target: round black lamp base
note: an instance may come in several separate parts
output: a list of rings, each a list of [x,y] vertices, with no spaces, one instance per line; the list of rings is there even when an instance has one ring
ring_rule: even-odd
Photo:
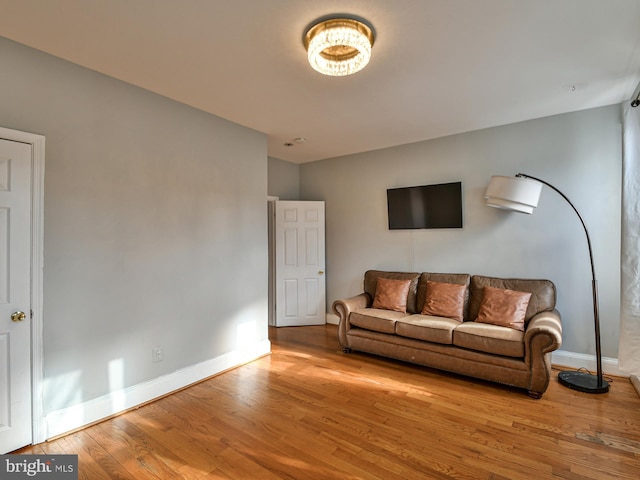
[[[561,384],[572,389],[587,393],[605,393],[609,391],[609,383],[603,379],[599,381],[597,376],[585,372],[575,371],[563,371],[558,374],[558,379]]]

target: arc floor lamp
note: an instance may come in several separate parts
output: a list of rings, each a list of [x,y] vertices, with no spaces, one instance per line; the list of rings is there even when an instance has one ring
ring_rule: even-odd
[[[590,237],[585,223],[579,212],[566,195],[552,185],[541,179],[524,174],[518,173],[515,177],[499,176],[492,176],[485,196],[488,206],[530,214],[537,206],[543,185],[547,186],[558,193],[572,208],[577,215],[584,229],[587,241],[592,277],[592,286],[594,321],[596,349],[597,371],[596,375],[581,371],[563,371],[558,374],[558,381],[565,386],[580,391],[590,393],[606,393],[609,389],[609,383],[603,379],[600,336],[599,315],[596,278]]]

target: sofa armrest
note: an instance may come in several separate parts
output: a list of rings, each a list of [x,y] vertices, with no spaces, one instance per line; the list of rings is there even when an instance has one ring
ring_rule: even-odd
[[[341,347],[347,347],[347,341],[346,334],[350,327],[349,320],[349,316],[352,311],[369,307],[371,300],[367,293],[361,293],[359,295],[345,299],[335,301],[332,306],[333,311],[339,318],[338,337]]]
[[[531,381],[529,389],[530,394],[535,393],[540,395],[547,389],[551,374],[550,352],[559,349],[562,343],[562,329],[560,313],[556,310],[538,313],[532,318],[527,325],[524,336],[525,358],[525,363],[528,364],[531,371]]]
[[[545,354],[556,350],[561,346],[562,340],[562,329],[560,313],[556,310],[551,311],[547,311],[536,314],[529,322],[525,331],[524,339],[525,343],[525,356],[528,356],[526,350],[537,349],[540,354]],[[539,337],[545,341],[535,340]],[[530,350],[529,354],[533,353]]]

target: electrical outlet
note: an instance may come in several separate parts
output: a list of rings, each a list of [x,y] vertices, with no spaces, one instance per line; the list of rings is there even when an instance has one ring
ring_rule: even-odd
[[[164,354],[163,347],[161,346],[157,346],[152,348],[152,362],[155,363],[160,362],[164,360]]]

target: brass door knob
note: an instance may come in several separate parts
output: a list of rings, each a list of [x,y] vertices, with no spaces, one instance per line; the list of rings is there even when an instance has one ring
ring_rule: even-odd
[[[15,311],[11,316],[11,320],[14,322],[19,322],[23,321],[26,317],[26,315],[25,313],[20,311]]]

